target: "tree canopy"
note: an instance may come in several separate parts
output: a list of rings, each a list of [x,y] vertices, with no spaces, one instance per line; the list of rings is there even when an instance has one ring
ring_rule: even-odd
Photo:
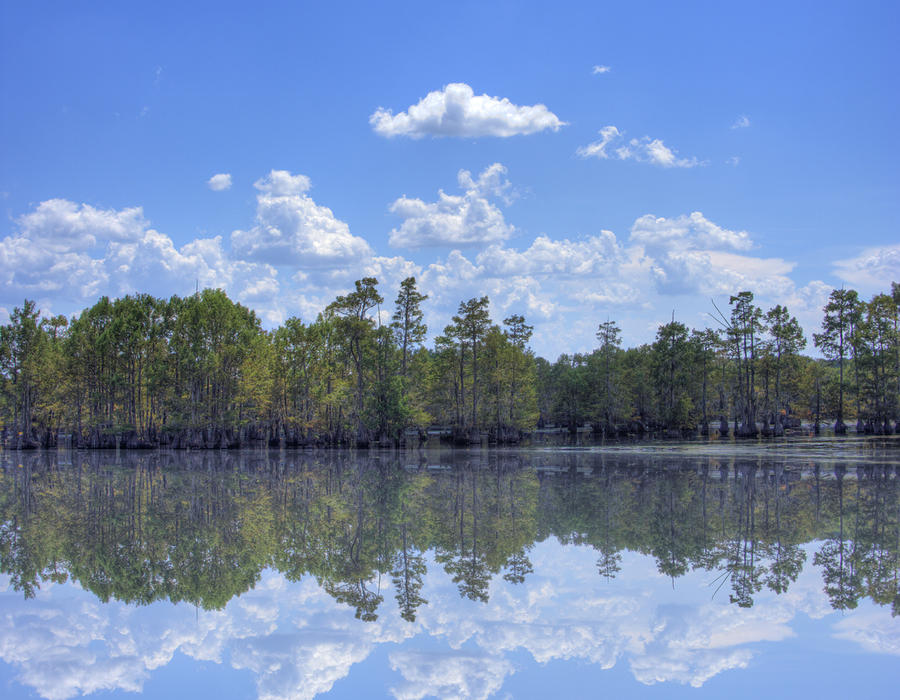
[[[659,327],[653,344],[623,348],[619,324],[610,317],[598,324],[594,351],[561,355],[555,362],[536,357],[529,345],[534,327],[516,313],[495,324],[487,295],[465,300],[429,348],[423,305],[428,299],[411,276],[401,282],[392,312],[381,313],[384,300],[377,278],[366,277],[332,302],[313,321],[292,317],[273,330],[264,330],[255,312],[211,288],[190,296],[162,299],[139,293],[112,300],[105,296],[73,318],[42,316],[34,301],[26,300],[0,329],[0,436],[8,447],[54,446],[61,434],[83,447],[232,447],[257,443],[279,445],[351,445],[395,444],[424,436],[434,426],[456,442],[514,442],[536,429],[589,430],[609,439],[627,434],[694,435],[732,432],[736,436],[781,435],[805,419],[820,425],[822,417],[832,417],[837,434],[846,431],[845,418],[855,417],[857,431],[880,434],[895,432],[900,404],[900,285],[864,303],[853,290],[834,290],[823,310],[822,331],[812,336],[825,359],[802,356],[806,338],[797,320],[782,303],[765,310],[756,305],[752,291],[731,295],[729,315],[717,310],[721,328],[691,329],[677,318]]]

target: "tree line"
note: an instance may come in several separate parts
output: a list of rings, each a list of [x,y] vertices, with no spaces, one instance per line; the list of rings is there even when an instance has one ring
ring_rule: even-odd
[[[593,352],[562,355],[553,363],[535,355],[529,345],[533,329],[520,314],[492,323],[487,295],[465,300],[429,348],[422,304],[427,299],[411,276],[401,283],[392,311],[380,312],[384,301],[375,278],[365,277],[308,323],[294,316],[273,330],[264,330],[256,314],[215,288],[168,300],[141,293],[112,300],[105,296],[76,316],[43,317],[33,301],[25,300],[0,330],[0,438],[12,448],[53,447],[61,434],[78,447],[125,447],[222,448],[260,444],[293,446],[394,444],[424,438],[429,427],[438,426],[454,442],[515,442],[534,430],[591,431],[608,439],[628,435],[782,435],[805,419],[819,426],[833,421],[834,432],[841,435],[854,418],[858,433],[888,434],[897,431],[900,390],[900,284],[863,302],[854,290],[834,290],[824,308],[821,329],[812,336],[824,360],[803,355],[807,340],[797,320],[782,304],[763,311],[748,290],[732,296],[727,310],[714,307],[718,328],[691,329],[675,319],[659,327],[653,343],[623,349],[619,325],[611,319],[599,324]]]

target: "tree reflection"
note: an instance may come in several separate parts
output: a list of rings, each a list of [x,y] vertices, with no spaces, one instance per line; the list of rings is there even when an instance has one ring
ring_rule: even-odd
[[[822,568],[825,590],[833,608],[838,609],[852,609],[857,606],[860,595],[861,582],[855,566],[856,558],[852,540],[848,541],[845,528],[844,482],[845,468],[839,465],[835,471],[837,485],[838,515],[838,531],[828,538],[814,558],[814,563]]]
[[[900,504],[895,466],[867,465],[850,472],[845,465],[805,464],[800,471],[782,462],[704,458],[658,461],[584,453],[537,453],[526,458],[514,452],[374,453],[361,457],[338,451],[317,453],[131,454],[78,453],[3,455],[0,459],[0,567],[15,588],[30,598],[44,582],[73,579],[101,599],[143,604],[163,599],[217,609],[256,584],[265,568],[274,567],[292,581],[312,575],[328,594],[354,609],[359,620],[376,621],[388,593],[396,602],[399,616],[412,623],[427,600],[427,567],[432,560],[445,569],[463,598],[487,602],[493,580],[525,585],[533,570],[529,552],[535,543],[548,537],[596,549],[598,574],[609,583],[620,573],[626,549],[654,556],[659,571],[674,581],[694,568],[718,572],[715,585],[728,588],[730,602],[747,608],[764,586],[777,594],[787,592],[805,565],[807,543],[816,542],[813,563],[821,571],[824,589],[834,609],[854,608],[865,596],[900,613]]]

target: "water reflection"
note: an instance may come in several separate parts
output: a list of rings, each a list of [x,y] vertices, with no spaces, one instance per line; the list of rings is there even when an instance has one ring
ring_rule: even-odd
[[[854,462],[709,456],[695,458],[585,452],[541,453],[492,451],[368,455],[271,453],[4,455],[0,477],[0,567],[20,601],[0,634],[0,656],[21,669],[22,680],[46,697],[65,697],[102,688],[135,689],[178,650],[196,659],[228,660],[232,668],[253,671],[261,697],[312,697],[329,689],[382,643],[398,644],[389,656],[393,695],[488,697],[515,672],[507,653],[524,649],[538,662],[579,657],[608,669],[625,657],[639,682],[678,681],[698,686],[723,670],[748,665],[752,642],[786,640],[799,610],[816,619],[833,609],[850,610],[867,601],[864,621],[845,617],[836,633],[864,648],[900,652],[894,615],[900,610],[900,503],[895,465],[877,458]],[[402,645],[424,631],[449,642],[442,654]],[[108,647],[102,671],[87,648],[99,639]],[[197,605],[160,608],[150,603],[169,600]],[[60,673],[57,663],[84,674]]]

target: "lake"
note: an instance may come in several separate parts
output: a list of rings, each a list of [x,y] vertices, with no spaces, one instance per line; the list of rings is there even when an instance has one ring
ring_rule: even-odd
[[[518,449],[374,451],[108,452],[1,453],[0,462],[0,691],[7,698],[117,697],[138,692],[148,697],[293,698],[515,698],[624,696],[631,697],[891,697],[900,679],[900,440],[804,438],[779,442],[663,443],[531,447]]]

